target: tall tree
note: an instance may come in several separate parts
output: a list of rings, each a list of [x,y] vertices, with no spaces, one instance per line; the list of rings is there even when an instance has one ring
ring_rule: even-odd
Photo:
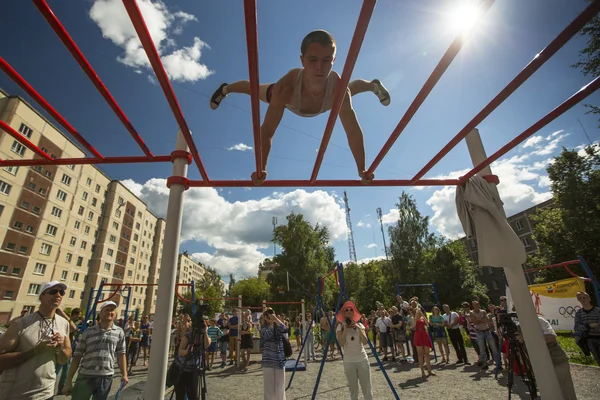
[[[275,228],[273,240],[279,245],[281,252],[273,259],[279,266],[266,280],[271,286],[272,295],[274,299],[281,300],[298,301],[307,296],[295,281],[290,280],[290,292],[287,292],[287,274],[288,270],[310,293],[316,294],[317,278],[324,275],[335,267],[335,254],[330,242],[329,232],[327,228],[318,224],[314,227],[300,214],[293,213],[287,216],[287,225],[280,225]]]
[[[428,227],[429,221],[428,217],[422,215],[418,210],[416,202],[412,196],[403,192],[396,205],[398,209],[399,217],[396,225],[388,227],[390,239],[389,249],[391,254],[391,262],[384,264],[384,274],[386,278],[387,291],[395,292],[395,283],[421,283],[421,270],[422,258],[424,250],[430,246],[433,240],[433,235],[429,233]]]
[[[270,286],[266,281],[253,277],[251,278],[244,279],[234,283],[230,290],[230,296],[235,297],[242,296],[243,304],[249,306],[261,306],[263,300],[267,300],[270,293]]]
[[[201,292],[205,291],[209,288],[213,287],[215,290],[216,297],[222,297],[225,291],[225,286],[223,281],[217,271],[213,268],[205,264],[204,269],[204,273],[200,281],[195,283],[197,289]]]
[[[574,259],[580,255],[585,258],[597,277],[600,270],[600,253],[598,247],[598,240],[600,233],[600,147],[588,146],[585,151],[585,155],[580,155],[577,151],[564,149],[561,153],[547,169],[556,208],[544,210],[532,218],[536,223],[534,230],[534,236],[536,240],[544,250],[547,262],[552,264]]]

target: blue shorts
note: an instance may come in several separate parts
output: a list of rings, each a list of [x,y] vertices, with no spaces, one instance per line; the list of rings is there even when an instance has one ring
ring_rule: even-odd
[[[218,343],[216,341],[212,341],[207,350],[207,352],[213,353],[217,352]]]

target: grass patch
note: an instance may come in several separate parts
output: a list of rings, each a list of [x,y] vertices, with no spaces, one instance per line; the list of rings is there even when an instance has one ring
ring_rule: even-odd
[[[576,343],[572,331],[556,331],[558,341],[561,347],[565,352],[569,358],[569,362],[585,365],[596,365],[594,358],[591,356],[585,356],[579,347]]]

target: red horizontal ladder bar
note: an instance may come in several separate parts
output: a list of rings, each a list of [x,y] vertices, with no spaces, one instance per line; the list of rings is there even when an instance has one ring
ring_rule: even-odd
[[[33,143],[24,136],[20,134],[20,133],[16,131],[5,122],[0,119],[0,128],[5,131],[11,136],[31,150],[37,155],[42,157],[46,160],[54,161],[48,154],[44,152]]]
[[[509,97],[513,93],[535,72],[559,50],[589,22],[600,10],[600,1],[594,1],[567,26],[548,46],[535,56],[531,62],[495,97],[439,152],[412,178],[412,182],[420,179],[429,171],[475,128]]]
[[[184,116],[159,55],[140,10],[135,0],[122,0],[154,71],[176,120],[189,148],[195,162],[204,181],[209,182],[208,176]]]
[[[364,0],[358,19],[356,28],[350,46],[347,58],[340,80],[337,85],[334,95],[333,103],[315,163],[311,176],[310,181],[315,182],[317,177],[338,116],[340,112],[343,100],[346,94],[348,85],[365,36],[371,18],[376,4],[376,0]]]
[[[252,123],[254,138],[254,147],[257,178],[261,178],[263,168],[261,135],[260,112],[259,85],[258,47],[257,19],[256,0],[244,0],[244,8],[246,28],[246,33],[248,60],[251,102]]]
[[[79,132],[63,117],[23,78],[0,56],[0,68],[47,112],[74,138],[86,149],[97,158],[102,159],[103,157]]]
[[[464,34],[459,34],[451,44],[429,77],[413,101],[380,151],[367,171],[367,175],[373,174],[376,169],[393,146],[406,127],[412,119],[440,79],[461,50],[466,39]],[[494,0],[487,0],[480,5],[481,15],[488,11],[494,3]]]
[[[124,126],[142,150],[146,156],[153,157],[152,153],[126,116],[109,91],[101,80],[69,34],[49,6],[45,0],[33,0],[35,5],[81,67]]]
[[[368,185],[362,184],[360,180],[318,180],[314,181],[306,180],[268,180],[263,182],[259,187],[366,187],[373,186],[377,187],[398,186],[454,186],[459,184],[459,179],[444,179],[442,180],[423,180],[412,183],[410,180],[374,180]],[[189,180],[190,187],[257,187],[251,180],[213,180],[207,183],[197,180]]]
[[[595,79],[557,107],[539,120],[507,144],[501,148],[466,174],[459,179],[461,185],[473,176],[517,146],[529,137],[554,120],[600,88],[600,76]]]
[[[11,166],[24,166],[47,165],[60,165],[103,164],[116,164],[139,163],[166,162],[171,162],[171,155],[165,155],[163,156],[155,156],[151,157],[143,156],[107,157],[101,158],[78,158],[44,159],[13,159],[0,161],[0,167]]]
[[[580,261],[578,260],[571,260],[573,261],[569,261],[551,265],[524,270],[524,272],[531,272],[546,269],[561,267],[564,267],[570,265],[575,265],[580,263]]]

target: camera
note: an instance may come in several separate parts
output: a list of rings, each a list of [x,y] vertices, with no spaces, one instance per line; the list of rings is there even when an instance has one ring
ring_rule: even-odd
[[[192,323],[192,328],[200,332],[204,332],[205,328],[205,321],[209,318],[205,315],[208,314],[210,308],[208,304],[198,304],[196,308],[196,312],[191,315]]]
[[[511,334],[516,332],[517,328],[518,320],[517,313],[513,312],[510,313],[506,312],[496,314],[498,318],[498,323],[507,334]]]
[[[352,319],[349,317],[347,317],[346,316],[345,321],[348,326],[352,324]]]

